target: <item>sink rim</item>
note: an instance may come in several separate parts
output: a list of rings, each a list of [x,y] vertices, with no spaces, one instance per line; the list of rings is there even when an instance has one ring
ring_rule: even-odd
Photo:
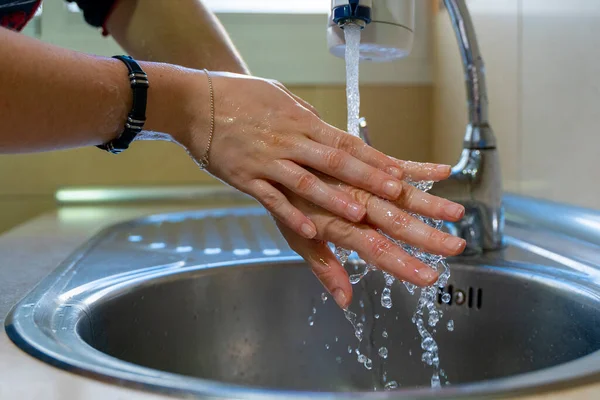
[[[563,364],[537,371],[492,380],[446,386],[441,390],[423,388],[384,392],[299,392],[263,389],[221,383],[159,371],[118,360],[93,348],[81,339],[80,343],[97,354],[89,359],[75,359],[61,353],[61,343],[51,339],[49,328],[45,332],[36,324],[31,305],[49,301],[54,304],[63,293],[59,283],[64,284],[65,277],[77,269],[79,261],[94,251],[101,251],[103,240],[108,242],[115,230],[164,221],[180,221],[190,216],[196,219],[214,218],[220,216],[244,217],[250,215],[266,216],[265,210],[256,208],[232,208],[156,215],[118,224],[103,230],[81,247],[35,287],[26,297],[13,307],[5,321],[5,329],[10,339],[19,347],[31,355],[61,369],[109,383],[124,383],[131,387],[172,394],[194,394],[204,396],[246,398],[279,398],[284,395],[290,399],[338,398],[367,399],[407,397],[413,398],[494,397],[507,394],[541,392],[554,388],[571,387],[585,383],[600,381],[600,350]],[[205,263],[183,268],[170,268],[166,265],[154,267],[154,274],[182,272],[187,269],[265,261],[276,262],[302,260],[287,248],[282,247],[281,257],[248,257],[226,262],[223,257],[206,257]],[[590,288],[596,294],[600,289],[600,279],[566,267],[564,278],[577,286]],[[493,254],[479,258],[458,258],[464,264],[476,262],[480,265],[503,263],[503,258]],[[549,233],[532,225],[526,235],[516,230],[510,236],[526,242],[537,232]],[[600,256],[593,258],[580,261],[600,274]],[[536,263],[517,263],[512,260],[505,260],[520,269],[532,269]],[[76,307],[79,314],[87,312],[80,304],[63,302],[63,306]],[[548,242],[547,248],[557,250],[556,244],[565,238],[560,236],[556,241]],[[133,272],[128,278],[148,278],[154,275],[137,274]],[[545,270],[557,268],[545,264],[546,259],[538,265]],[[561,255],[570,259],[575,259],[573,252]],[[124,371],[120,367],[128,364],[133,367]],[[165,378],[172,378],[171,384],[164,382]],[[204,389],[194,390],[196,383]],[[63,331],[58,329],[56,337],[62,335]],[[65,322],[72,324],[78,322],[71,319]],[[272,224],[272,220],[267,217],[268,223]],[[99,358],[103,364],[97,364]],[[63,333],[74,333],[68,330]]]
[[[568,362],[539,370],[495,379],[445,386],[440,389],[422,388],[403,388],[388,392],[337,392],[297,391],[263,388],[227,383],[161,371],[119,359],[96,349],[82,339],[76,327],[88,313],[88,307],[116,294],[177,276],[198,273],[203,271],[230,267],[259,266],[274,263],[296,264],[303,259],[297,257],[277,257],[267,260],[255,260],[242,263],[237,261],[217,263],[209,266],[202,264],[192,267],[159,269],[135,276],[113,285],[103,285],[86,293],[83,299],[95,298],[90,305],[80,301],[65,302],[64,306],[73,310],[65,312],[67,316],[52,334],[56,337],[56,343],[35,326],[35,315],[23,316],[31,309],[17,306],[27,304],[30,294],[8,314],[5,324],[7,335],[16,345],[31,355],[59,368],[110,383],[123,382],[136,388],[173,394],[191,394],[204,397],[258,399],[286,398],[293,399],[369,399],[412,398],[426,399],[435,398],[493,397],[511,394],[523,394],[555,388],[568,387],[600,379],[600,350]],[[474,268],[492,269],[507,275],[520,275],[529,270],[529,275],[536,279],[555,280],[553,275],[543,274],[556,267],[523,264],[510,268],[498,266],[479,266]],[[575,279],[558,283],[575,287],[600,297],[600,289]],[[57,348],[67,343],[70,351],[79,357],[74,357],[60,353]],[[470,262],[462,262],[466,267]],[[570,278],[578,278],[577,273]]]

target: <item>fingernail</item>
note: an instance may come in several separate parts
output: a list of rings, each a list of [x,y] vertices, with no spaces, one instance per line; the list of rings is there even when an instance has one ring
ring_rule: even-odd
[[[459,219],[463,217],[465,211],[463,206],[455,203],[452,203],[447,205],[443,207],[444,212],[448,217],[453,218]]]
[[[315,229],[309,224],[305,224],[307,223],[301,225],[301,231],[306,238],[311,239],[315,237],[317,233]]]
[[[391,181],[386,181],[384,185],[384,190],[385,194],[392,198],[396,199],[400,194],[402,189],[400,183],[393,181],[389,180]]]
[[[386,170],[387,173],[393,176],[398,179],[403,179],[403,171],[398,168],[392,167],[388,167]]]
[[[431,269],[431,268],[426,267],[417,270],[417,274],[421,280],[425,283],[429,285],[434,283],[437,279],[438,276],[436,272]]]
[[[466,246],[466,241],[462,239],[454,236],[447,236],[442,242],[444,247],[450,252],[453,253],[460,251],[465,244]]]
[[[449,173],[451,170],[451,166],[449,165],[438,165],[436,168],[437,171],[440,172],[445,173]]]
[[[337,303],[340,308],[345,309],[346,309],[347,305],[346,306],[347,298],[345,294],[340,288],[334,290],[332,294],[336,303]]]
[[[364,207],[358,204],[349,203],[347,208],[349,216],[355,221],[359,221],[363,218],[366,211]]]

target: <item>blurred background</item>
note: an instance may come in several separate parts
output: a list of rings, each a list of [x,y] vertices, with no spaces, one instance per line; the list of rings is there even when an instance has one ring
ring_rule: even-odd
[[[600,136],[596,133],[600,112],[600,83],[598,67],[600,56],[600,0],[469,0],[469,5],[486,64],[490,107],[490,120],[498,137],[505,191],[600,209],[600,185],[593,182],[600,173],[598,162]],[[454,164],[459,157],[467,119],[463,73],[456,41],[447,13],[439,0],[417,0],[415,43],[412,53],[408,58],[392,63],[361,65],[361,114],[367,119],[373,146],[388,154],[403,159]],[[204,0],[217,14],[255,75],[279,80],[318,109],[326,121],[341,128],[346,126],[345,63],[329,54],[325,37],[329,0],[314,0],[299,2],[272,0],[251,3],[240,0]],[[1,232],[38,214],[56,207],[55,192],[63,187],[116,186],[214,185],[219,183],[199,170],[180,147],[171,144],[143,142],[116,157],[93,148],[28,155],[1,155],[0,163],[0,203],[6,216],[0,223]],[[61,1],[47,1],[27,28],[25,34],[65,47],[106,56],[123,53],[111,38],[102,37],[99,31],[86,25],[78,9]]]

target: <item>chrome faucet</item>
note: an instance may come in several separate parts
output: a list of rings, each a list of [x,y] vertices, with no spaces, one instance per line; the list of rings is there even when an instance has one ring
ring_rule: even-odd
[[[500,161],[496,143],[496,138],[488,120],[488,103],[484,64],[478,45],[474,28],[465,0],[443,0],[448,11],[459,46],[465,75],[469,120],[463,142],[463,149],[459,161],[453,168],[449,179],[433,186],[432,193],[447,198],[464,205],[466,212],[464,218],[456,224],[447,224],[449,230],[467,241],[466,254],[497,250],[504,248],[504,210],[502,202],[503,192]]]
[[[495,136],[488,120],[488,103],[484,64],[479,49],[473,24],[465,0],[443,0],[448,11],[459,46],[466,80],[469,123],[464,137],[462,153],[458,162],[452,169],[450,178],[435,185],[431,192],[464,205],[466,212],[464,218],[459,222],[445,225],[450,232],[465,239],[468,243],[464,255],[502,249],[504,245],[504,210],[502,200],[503,193],[500,163]],[[339,24],[340,19],[332,18],[328,32],[331,53],[339,55],[341,35],[334,35],[332,25]],[[397,0],[393,3],[383,0],[379,0],[381,5],[387,7],[391,4],[405,10],[413,10],[414,0]],[[361,119],[361,137],[369,144],[366,120]],[[378,5],[378,0],[370,2],[354,2],[373,8],[374,14]],[[342,0],[333,0],[332,6],[339,6]],[[365,21],[368,30],[369,22]],[[404,16],[409,20],[411,16]]]

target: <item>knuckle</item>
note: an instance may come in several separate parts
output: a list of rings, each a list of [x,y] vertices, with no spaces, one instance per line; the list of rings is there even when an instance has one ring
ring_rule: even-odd
[[[354,188],[353,190],[352,188],[352,195],[358,203],[359,203],[368,208],[369,208],[370,204],[374,197],[371,193],[363,190]]]
[[[377,261],[382,259],[389,251],[391,247],[391,243],[386,239],[382,237],[379,237],[370,239],[369,254],[373,259]]]
[[[327,153],[326,158],[326,162],[328,167],[332,170],[337,171],[341,170],[344,166],[346,162],[345,155],[342,151],[338,150],[334,150]]]
[[[400,196],[400,198],[405,205],[409,205],[412,204],[413,200],[414,197],[417,192],[418,189],[417,189],[411,185],[404,182],[402,182],[402,188]]]
[[[362,182],[366,183],[370,186],[372,186],[374,181],[374,174],[372,169],[371,168],[367,168],[362,174]]]
[[[350,237],[351,233],[351,227],[349,223],[342,219],[337,217],[333,217],[323,222],[323,232],[325,237],[337,242],[345,242]]]
[[[314,188],[317,183],[317,177],[309,173],[301,173],[296,182],[296,186],[295,187],[298,192],[305,193],[310,192]]]
[[[348,134],[340,134],[337,143],[337,148],[351,154],[355,154],[356,150],[356,143],[355,139],[352,135]]]
[[[445,236],[446,235],[442,232],[432,228],[428,229],[427,236],[427,241],[430,243],[438,244],[442,242]]]
[[[399,212],[394,215],[391,221],[392,223],[393,228],[392,230],[395,235],[399,235],[399,234],[403,233],[403,231],[409,227],[411,223],[411,218],[406,214],[402,212]]]
[[[264,192],[261,198],[261,202],[269,211],[276,212],[281,209],[284,201],[282,197],[278,194],[272,191]]]

